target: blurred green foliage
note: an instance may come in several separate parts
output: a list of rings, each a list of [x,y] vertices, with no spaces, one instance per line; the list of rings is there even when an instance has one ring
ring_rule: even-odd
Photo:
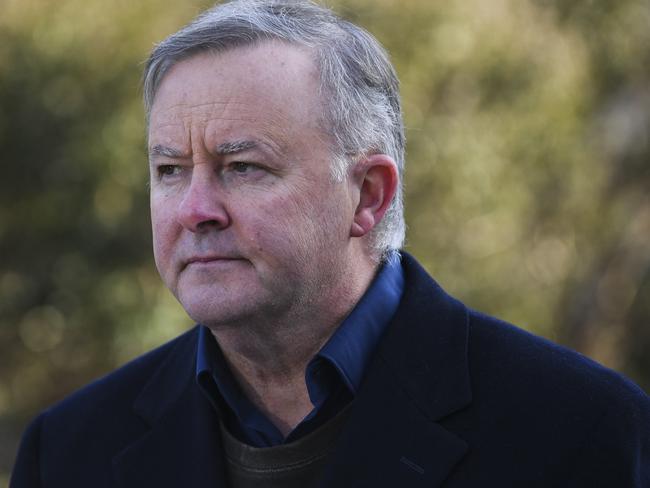
[[[650,389],[650,186],[650,3],[639,0],[466,0],[462,2],[375,0],[330,1],[335,10],[374,33],[390,51],[401,79],[408,141],[406,188],[408,250],[419,257],[443,286],[470,305],[582,351]],[[46,0],[3,0],[0,18],[0,150],[4,175],[0,182],[0,483],[8,476],[21,432],[30,416],[74,389],[184,330],[191,323],[159,281],[151,258],[140,81],[142,63],[152,45],[195,16],[209,2]]]

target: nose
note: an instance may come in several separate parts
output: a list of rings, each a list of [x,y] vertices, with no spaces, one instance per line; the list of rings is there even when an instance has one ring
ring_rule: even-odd
[[[230,217],[224,205],[224,192],[220,189],[216,176],[195,166],[188,188],[186,187],[185,192],[177,210],[178,219],[181,225],[192,232],[199,233],[224,229],[230,224]]]

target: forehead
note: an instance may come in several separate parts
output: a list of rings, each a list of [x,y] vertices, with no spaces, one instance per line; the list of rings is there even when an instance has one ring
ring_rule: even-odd
[[[319,76],[313,54],[305,48],[274,41],[255,45],[235,48],[222,52],[203,52],[175,64],[165,76],[159,86],[151,111],[149,135],[155,137],[194,130],[198,127],[217,126],[221,130],[253,125],[256,129],[290,133],[298,128],[317,130],[320,126],[322,110],[319,92]]]

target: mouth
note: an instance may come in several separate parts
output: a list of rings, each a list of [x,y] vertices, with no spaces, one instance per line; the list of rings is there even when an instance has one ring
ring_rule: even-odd
[[[241,259],[237,258],[222,256],[195,256],[186,260],[184,267],[195,266],[217,265],[224,264],[228,264],[232,262],[241,261]]]

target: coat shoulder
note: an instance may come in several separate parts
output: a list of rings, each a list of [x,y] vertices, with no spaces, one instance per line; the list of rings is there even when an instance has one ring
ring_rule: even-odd
[[[178,380],[168,381],[166,392],[173,396],[174,390],[180,391],[191,377],[191,373],[195,359],[197,327],[173,340],[131,361],[118,369],[78,390],[43,412],[27,428],[22,440],[12,476],[12,487],[27,486],[88,486],[86,480],[97,479],[95,486],[106,486],[112,475],[111,459],[133,441],[148,431],[147,421],[135,408],[139,399],[147,395],[147,387],[161,374],[168,380],[167,370],[185,368],[190,374],[178,375]],[[69,463],[70,456],[74,456],[77,461],[72,469]]]
[[[110,405],[112,409],[121,404],[130,409],[134,401],[155,373],[174,356],[181,355],[186,357],[186,361],[188,365],[192,363],[196,348],[197,326],[190,330],[162,345],[132,360],[115,370],[72,393],[47,411],[49,417],[60,415],[81,415],[96,407],[106,406]]]
[[[501,321],[470,310],[469,315],[468,358],[473,400],[471,408],[448,421],[476,446],[476,451],[498,453],[499,458],[519,467],[511,473],[524,480],[533,469],[541,469],[539,479],[563,479],[573,486],[646,486],[650,481],[650,399],[642,389],[622,375],[576,352]],[[491,467],[479,466],[476,457],[469,456],[467,462],[478,472],[489,472]],[[495,446],[493,439],[500,439]]]
[[[649,408],[648,397],[641,388],[621,374],[606,367],[577,352],[526,331],[503,321],[469,309],[469,327],[468,356],[475,386],[482,388],[508,388],[520,395],[542,395],[549,400],[570,401],[580,404],[588,403],[591,410],[619,405],[641,404]]]

